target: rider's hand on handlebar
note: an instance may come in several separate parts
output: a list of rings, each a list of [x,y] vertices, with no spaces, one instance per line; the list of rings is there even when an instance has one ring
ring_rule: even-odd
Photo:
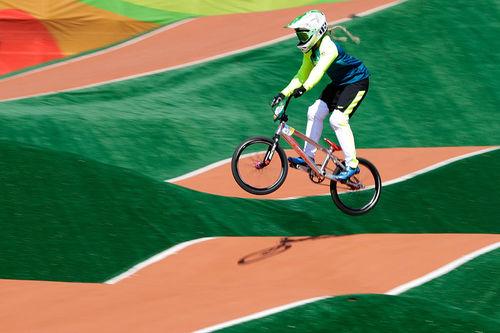
[[[285,97],[281,92],[275,96],[274,97],[271,103],[271,107],[275,107],[277,105],[281,102],[282,102]]]
[[[306,89],[302,86],[300,87],[295,89],[292,94],[295,98],[297,98],[303,95],[306,91]]]

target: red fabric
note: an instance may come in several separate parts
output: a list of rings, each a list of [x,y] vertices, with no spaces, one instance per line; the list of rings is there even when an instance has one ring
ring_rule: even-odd
[[[62,53],[58,46],[57,42],[45,27],[42,22],[29,14],[20,10],[10,9],[8,10],[0,10],[0,75],[5,74],[20,69],[63,57]]]

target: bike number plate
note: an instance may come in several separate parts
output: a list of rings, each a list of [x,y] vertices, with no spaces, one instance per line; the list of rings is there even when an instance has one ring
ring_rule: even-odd
[[[292,136],[295,130],[295,129],[287,125],[287,126],[284,127],[282,131],[285,135]]]

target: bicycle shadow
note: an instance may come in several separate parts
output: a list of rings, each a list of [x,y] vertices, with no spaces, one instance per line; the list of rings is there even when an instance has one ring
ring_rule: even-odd
[[[325,238],[340,237],[336,235],[323,235],[321,236],[295,237],[297,238],[285,237],[281,238],[277,245],[260,250],[251,253],[244,256],[237,261],[238,265],[245,265],[250,264],[266,259],[284,252],[290,249],[293,243],[323,239]]]

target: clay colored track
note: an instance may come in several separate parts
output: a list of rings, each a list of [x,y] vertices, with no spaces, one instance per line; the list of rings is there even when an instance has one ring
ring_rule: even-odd
[[[187,21],[185,23],[152,35],[135,43],[129,43],[124,47],[111,49],[94,56],[84,57],[0,80],[0,101],[40,95],[91,86],[157,71],[170,69],[234,52],[285,37],[290,32],[286,29],[282,28],[291,18],[309,9],[318,8],[324,11],[331,22],[381,6],[396,2],[392,0],[352,0],[344,2],[311,6],[266,12],[205,17]]]
[[[322,184],[313,184],[304,172],[289,168],[289,173],[285,182],[276,192],[263,196],[253,195],[241,189],[234,180],[231,174],[230,160],[227,163],[194,176],[172,182],[178,185],[202,192],[225,196],[247,198],[268,199],[289,198],[329,194],[329,181],[325,180]],[[358,155],[367,159],[375,164],[381,175],[383,182],[387,182],[412,173],[449,159],[463,155],[483,150],[489,147],[434,147],[432,148],[394,148],[372,149],[358,149]],[[287,156],[296,156],[293,150],[287,150]]]
[[[384,293],[398,286],[428,273],[466,254],[500,241],[500,235],[468,234],[367,234],[349,236],[320,238],[294,243],[289,250],[246,265],[236,264],[241,257],[277,244],[279,237],[243,238],[219,238],[194,245],[145,269],[115,285],[0,280],[0,319],[3,331],[14,332],[34,331],[39,332],[188,332],[296,301],[322,296],[356,293]]]

